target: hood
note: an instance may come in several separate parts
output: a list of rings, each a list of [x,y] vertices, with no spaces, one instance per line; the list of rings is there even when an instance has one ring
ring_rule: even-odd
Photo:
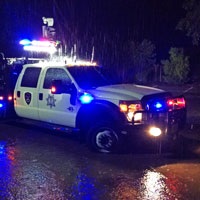
[[[151,87],[138,85],[132,84],[120,84],[118,85],[111,85],[107,86],[99,87],[94,90],[90,90],[88,91],[96,97],[99,98],[107,99],[124,100],[141,100],[142,97],[148,95],[166,92],[163,90]]]

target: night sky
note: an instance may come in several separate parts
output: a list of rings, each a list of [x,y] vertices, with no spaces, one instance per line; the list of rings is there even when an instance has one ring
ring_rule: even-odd
[[[114,43],[117,43],[117,49],[121,49],[126,42],[132,40],[141,42],[145,38],[155,43],[158,59],[166,58],[169,48],[173,46],[180,47],[186,47],[190,45],[190,41],[184,36],[184,33],[175,30],[177,23],[184,15],[184,11],[182,7],[183,0],[0,0],[0,25],[1,29],[0,36],[0,51],[9,56],[18,56],[21,52],[18,44],[19,40],[24,38],[35,39],[39,39],[42,35],[42,16],[55,18],[55,26],[57,33],[57,39],[62,41],[70,49],[75,42],[79,47],[80,54],[89,53],[94,45],[96,52],[96,58],[98,59],[106,47],[107,53],[111,52]]]

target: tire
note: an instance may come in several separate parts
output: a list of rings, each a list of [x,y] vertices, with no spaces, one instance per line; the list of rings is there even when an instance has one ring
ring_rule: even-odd
[[[117,149],[119,141],[119,137],[116,130],[113,126],[108,123],[104,122],[96,124],[94,124],[89,130],[87,136],[87,144],[94,150],[98,152],[104,153],[108,153],[115,152]]]

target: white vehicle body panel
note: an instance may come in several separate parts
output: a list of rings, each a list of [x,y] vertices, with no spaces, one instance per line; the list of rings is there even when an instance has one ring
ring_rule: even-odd
[[[99,87],[94,90],[90,90],[87,92],[89,92],[99,99],[105,99],[118,105],[120,99],[121,100],[125,100],[129,101],[136,100],[141,100],[143,96],[148,95],[165,92],[166,91],[164,91],[160,89],[144,86],[137,85],[131,84],[123,84],[119,85],[110,85],[102,87]]]
[[[23,77],[23,73],[21,73],[18,79],[21,81],[17,81],[16,86],[16,88],[20,88],[20,91],[18,90],[17,89],[14,93],[14,100],[15,98],[14,105],[15,111],[17,115],[23,117],[31,119],[35,119],[35,120],[39,119],[38,110],[38,100],[37,100],[38,95],[35,95],[39,93],[38,92],[37,88],[30,88],[22,87],[20,86],[22,77]],[[25,96],[28,92],[31,96],[31,99],[30,104],[27,104]],[[20,97],[17,97],[17,92],[21,92],[20,93]]]
[[[140,100],[145,95],[165,92],[162,90],[150,87],[136,85],[132,84],[110,85],[99,87],[95,89],[90,89],[85,91],[78,87],[78,85],[71,75],[69,73],[65,65],[57,63],[53,63],[43,62],[45,63],[30,64],[24,65],[22,72],[19,77],[16,85],[14,93],[15,105],[15,110],[17,114],[21,117],[62,125],[72,127],[76,127],[76,117],[79,110],[82,104],[77,100],[75,105],[71,105],[70,98],[71,94],[66,93],[56,94],[52,94],[50,88],[45,88],[44,85],[45,78],[48,69],[63,69],[70,81],[74,83],[78,92],[87,92],[93,95],[95,99],[107,101],[113,103],[118,106],[120,100],[128,100],[126,101]],[[21,87],[21,83],[23,76],[24,71],[29,67],[36,68],[41,68],[41,72],[38,81],[37,87],[33,88],[25,87]],[[31,97],[30,103],[28,103],[24,95],[28,93]],[[20,96],[16,95],[20,92]]]
[[[70,94],[51,94],[51,89],[44,89],[43,86],[46,70],[49,68],[42,66],[43,68],[38,81],[37,88],[28,88],[20,86],[23,75],[23,72],[19,77],[15,89],[14,95],[15,101],[15,110],[18,116],[31,119],[38,120],[51,123],[68,126],[71,127],[75,127],[76,114],[80,106],[79,104],[73,105],[70,104]],[[31,94],[31,99],[30,104],[27,104],[24,94],[27,92]],[[32,65],[25,65],[23,71],[30,66],[34,66],[37,67],[42,65],[40,64]],[[17,97],[17,91],[21,93],[20,97]],[[65,69],[66,68],[60,67],[61,68]]]
[[[47,122],[62,125],[66,125],[74,128],[75,124],[76,115],[77,111],[78,105],[74,106],[70,104],[70,94],[51,94],[51,90],[49,89],[44,89],[43,86],[44,81],[46,72],[49,67],[45,67],[47,68],[44,68],[42,77],[40,81],[40,86],[38,92],[42,97],[43,98],[38,101],[38,108],[39,120]],[[65,68],[61,67],[63,70],[65,70]]]

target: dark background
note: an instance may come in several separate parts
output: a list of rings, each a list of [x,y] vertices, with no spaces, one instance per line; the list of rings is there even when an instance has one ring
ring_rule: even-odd
[[[42,17],[53,17],[56,30],[56,38],[66,45],[67,51],[70,52],[72,46],[76,43],[79,56],[87,58],[91,57],[92,48],[94,45],[95,51],[95,59],[103,63],[109,60],[112,65],[112,60],[116,60],[116,55],[125,56],[126,52],[118,54],[116,52],[123,51],[124,45],[131,41],[136,41],[140,42],[145,39],[152,41],[156,48],[156,57],[158,62],[163,59],[167,59],[170,47],[183,47],[190,56],[196,54],[196,50],[192,45],[191,39],[186,37],[184,32],[176,30],[176,26],[180,19],[185,16],[185,10],[182,8],[183,0],[31,0],[0,0],[0,52],[4,52],[6,56],[10,57],[23,55],[22,48],[19,44],[20,40],[26,38],[32,40],[42,38]]]

